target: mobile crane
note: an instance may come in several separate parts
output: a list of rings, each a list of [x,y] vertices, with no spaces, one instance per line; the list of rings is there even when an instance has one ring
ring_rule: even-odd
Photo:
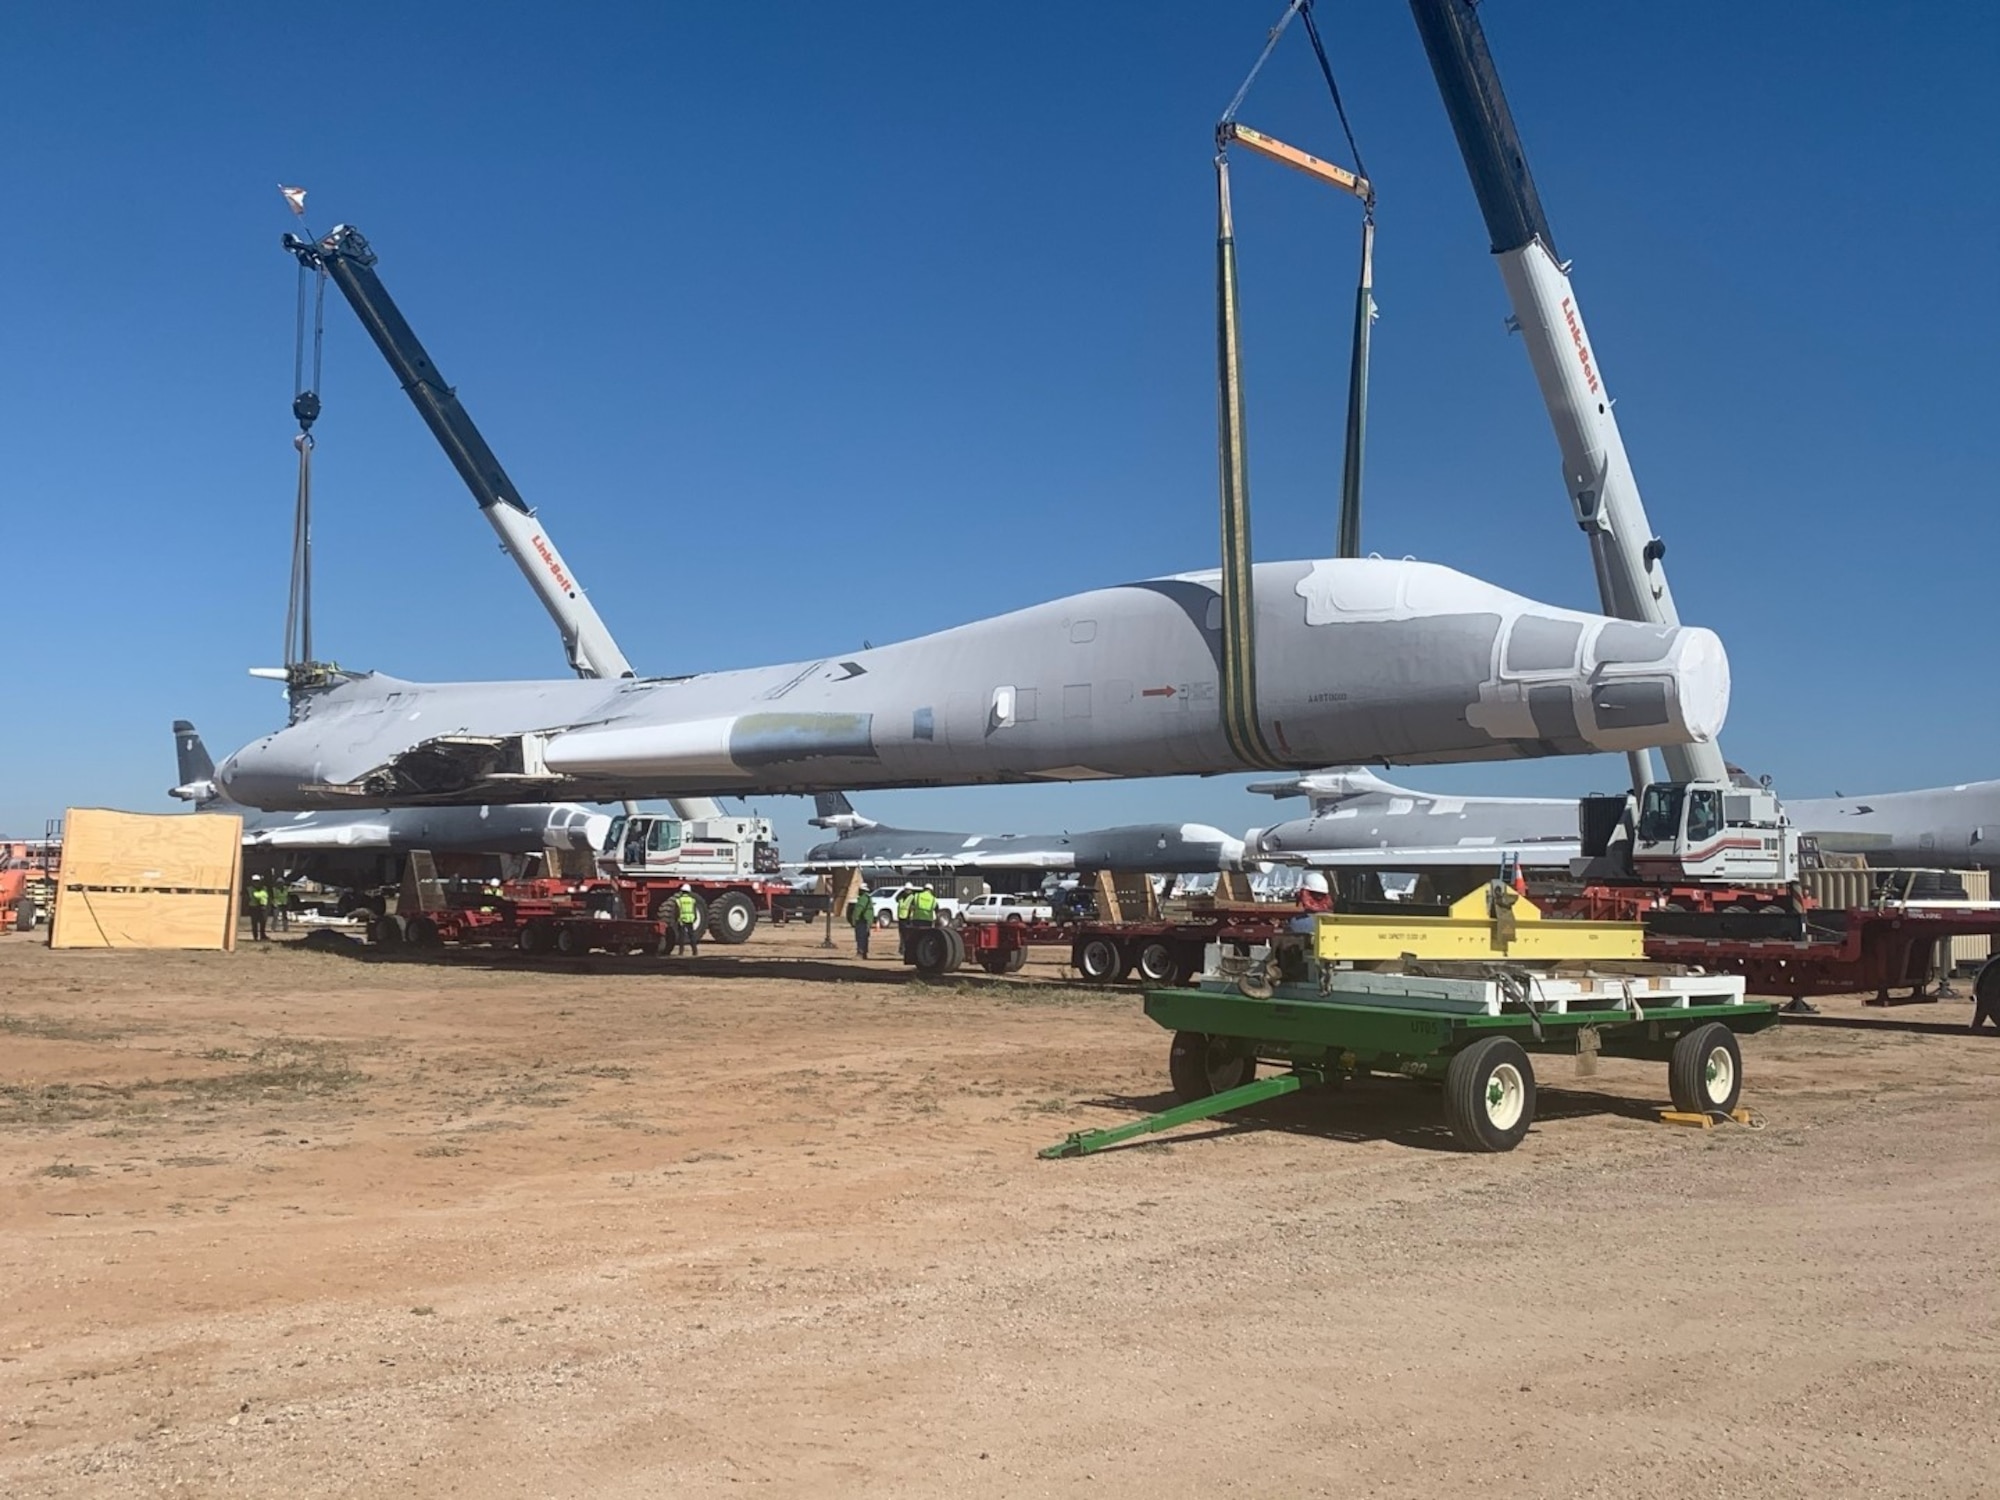
[[[1565,486],[1590,549],[1604,613],[1638,623],[1675,627],[1680,621],[1664,570],[1665,545],[1652,530],[1573,287],[1554,240],[1491,57],[1474,0],[1409,0],[1473,185],[1513,311],[1510,326],[1522,335],[1561,450]],[[1717,743],[1664,747],[1667,781],[1654,781],[1649,752],[1632,754],[1633,793],[1621,799],[1587,799],[1580,809],[1587,879],[1706,889],[1707,897],[1733,895],[1719,886],[1792,887],[1798,879],[1800,841],[1769,788],[1735,784]],[[1647,709],[1636,701],[1626,706],[1637,716]]]
[[[361,231],[339,224],[318,240],[287,232],[282,245],[305,270],[325,277],[340,290],[476,501],[478,507],[558,628],[572,670],[584,678],[629,678],[637,675],[535,512],[528,506],[452,388],[448,385],[374,269],[378,258]],[[774,832],[767,818],[727,816],[710,798],[675,801],[673,816],[628,810],[615,821],[598,866],[634,916],[651,916],[683,881],[696,892],[706,925],[720,941],[742,942],[787,887],[777,880],[779,861]],[[302,425],[308,428],[320,409],[316,392],[301,392],[294,405]],[[294,201],[294,211],[302,213],[303,193]]]

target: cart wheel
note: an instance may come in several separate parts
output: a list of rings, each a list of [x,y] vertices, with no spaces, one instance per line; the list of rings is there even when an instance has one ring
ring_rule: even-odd
[[[1091,937],[1077,944],[1073,952],[1072,963],[1084,980],[1096,984],[1109,983],[1118,978],[1123,968],[1123,960],[1117,944],[1108,937]]]
[[[1534,1118],[1536,1087],[1528,1055],[1517,1043],[1507,1037],[1488,1037],[1453,1055],[1447,1068],[1444,1093],[1447,1122],[1460,1145],[1472,1151],[1499,1152],[1512,1150],[1526,1135]]]
[[[1173,951],[1168,944],[1157,940],[1141,945],[1136,958],[1136,970],[1140,979],[1147,984],[1162,985],[1172,982],[1178,967]]]
[[[962,931],[956,925],[945,929],[948,946],[947,967],[948,971],[955,971],[962,967],[965,961],[967,952]]]
[[[533,956],[546,951],[549,946],[549,934],[546,928],[539,923],[529,923],[521,928],[517,934],[515,944],[517,951],[524,955]]]
[[[570,923],[557,928],[554,935],[554,948],[557,953],[564,956],[579,956],[589,953],[591,945],[589,936],[578,924]]]
[[[1690,1113],[1727,1115],[1736,1108],[1741,1095],[1743,1070],[1739,1044],[1730,1028],[1718,1022],[1708,1022],[1676,1040],[1669,1062],[1669,1088],[1675,1110]]]
[[[708,931],[719,943],[740,944],[748,939],[757,925],[758,911],[751,899],[740,891],[730,891],[719,896],[708,906]]]
[[[1004,973],[1017,973],[1024,969],[1028,956],[1028,951],[1025,946],[1013,948],[1007,951],[1005,960]]]
[[[401,946],[404,936],[402,919],[392,914],[376,916],[370,925],[370,939],[377,948],[392,949]]]
[[[1175,1092],[1183,1102],[1191,1103],[1246,1084],[1254,1080],[1256,1067],[1254,1056],[1247,1054],[1231,1039],[1192,1032],[1176,1032],[1169,1054],[1169,1074]]]
[[[1002,951],[993,951],[980,954],[978,961],[980,966],[987,974],[999,976],[1008,972],[1009,953]]]
[[[404,937],[407,944],[412,947],[429,949],[442,946],[442,936],[436,920],[424,915],[418,915],[407,920]]]

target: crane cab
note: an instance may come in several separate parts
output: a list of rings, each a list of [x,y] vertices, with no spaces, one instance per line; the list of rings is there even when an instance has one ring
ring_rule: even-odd
[[[1766,788],[1702,781],[1650,783],[1639,793],[1629,858],[1635,875],[1645,881],[1788,885],[1798,879],[1798,840],[1776,797]]]

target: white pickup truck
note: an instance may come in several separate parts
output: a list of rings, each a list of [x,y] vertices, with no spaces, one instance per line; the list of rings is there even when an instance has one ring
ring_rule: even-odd
[[[882,888],[871,892],[875,913],[877,927],[893,927],[895,923],[896,902],[906,892],[922,889],[921,885],[907,884],[899,886]],[[939,920],[949,923],[965,920],[964,903],[955,898],[937,895],[936,908]]]
[[[963,920],[970,921],[1048,922],[1054,919],[1053,907],[1046,901],[1035,895],[989,893],[973,899],[964,905]]]

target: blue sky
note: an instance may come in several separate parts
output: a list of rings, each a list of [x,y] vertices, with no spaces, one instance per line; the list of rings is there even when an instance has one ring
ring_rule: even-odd
[[[0,20],[0,135],[8,178],[0,371],[0,508],[19,622],[6,651],[0,829],[33,832],[68,803],[167,810],[170,719],[194,717],[220,755],[279,720],[280,699],[243,669],[279,659],[289,538],[293,275],[278,182],[306,184],[314,228],[352,221],[377,244],[383,276],[641,670],[680,671],[797,659],[920,633],[1098,584],[1214,561],[1211,128],[1279,9],[1274,0],[1188,3],[765,5],[10,6]],[[1990,673],[2000,317],[1996,12],[1963,5],[1643,6],[1491,0],[1487,29],[1688,618],[1721,631],[1735,664],[1727,751],[1797,795],[1897,789],[2000,774]],[[1548,427],[1406,6],[1322,0],[1319,12],[1382,203],[1366,546],[1445,562],[1554,603],[1595,603]],[[318,463],[318,633],[323,655],[413,678],[556,676],[558,640],[344,305],[331,304]],[[1262,162],[1238,169],[1257,554],[1325,555],[1333,534],[1355,225],[1352,206]],[[1240,829],[1269,815],[1235,780],[876,794],[866,810],[909,825],[1040,828],[1183,817]],[[1243,118],[1332,157],[1345,153],[1302,36],[1288,37]],[[1619,762],[1412,771],[1417,785],[1530,793],[1610,788]],[[802,805],[765,805],[800,849]]]

